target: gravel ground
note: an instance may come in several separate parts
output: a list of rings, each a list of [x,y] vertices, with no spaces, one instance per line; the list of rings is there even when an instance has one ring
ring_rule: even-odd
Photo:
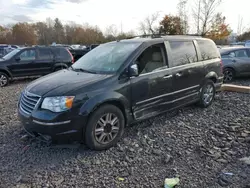
[[[235,188],[245,188],[250,187],[250,167],[246,163],[250,161],[240,161],[239,159],[250,156],[250,98],[248,94],[226,93],[218,93],[212,106],[205,110],[194,106],[184,108],[172,114],[166,114],[127,128],[124,137],[117,146],[102,152],[89,151],[83,146],[74,145],[64,148],[47,146],[34,140],[20,140],[23,133],[22,127],[17,117],[16,105],[20,92],[29,81],[17,81],[5,88],[0,89],[0,187],[81,187],[106,187],[110,188],[117,187],[163,187],[164,178],[180,177],[180,183],[178,187],[191,188],[209,188],[225,186]]]

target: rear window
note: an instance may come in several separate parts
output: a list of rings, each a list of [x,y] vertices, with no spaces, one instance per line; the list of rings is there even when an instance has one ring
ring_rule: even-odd
[[[200,49],[202,60],[208,60],[213,59],[221,57],[220,56],[219,52],[216,46],[212,41],[208,40],[197,40],[198,45]]]
[[[171,49],[173,60],[173,66],[178,66],[187,64],[197,62],[198,60],[196,50],[193,42],[191,41],[169,41]]]
[[[71,59],[71,57],[68,51],[64,48],[58,48],[54,47],[56,48],[52,48],[52,50],[58,59],[59,58],[68,59],[68,58]]]

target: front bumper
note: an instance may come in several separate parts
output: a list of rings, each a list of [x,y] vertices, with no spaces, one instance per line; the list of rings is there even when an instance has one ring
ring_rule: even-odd
[[[51,112],[35,111],[33,112],[29,115],[25,114],[19,107],[18,110],[19,118],[23,125],[26,132],[28,132],[31,136],[36,137],[43,138],[41,139],[45,141],[58,143],[61,142],[65,143],[66,142],[82,141],[84,138],[83,139],[84,128],[88,119],[84,116],[80,116],[80,115],[72,117],[64,116],[64,119],[60,118],[64,115],[62,114],[56,114]]]

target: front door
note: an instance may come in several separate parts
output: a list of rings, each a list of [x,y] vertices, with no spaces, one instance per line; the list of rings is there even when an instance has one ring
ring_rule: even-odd
[[[25,49],[21,51],[18,54],[13,57],[12,62],[8,67],[11,71],[14,77],[18,77],[34,75],[36,74],[36,65],[35,65],[37,57],[36,50],[34,49]]]
[[[200,86],[205,76],[204,66],[202,61],[198,62],[198,58],[195,46],[193,40],[187,41],[170,41],[168,42],[170,58],[170,66],[172,70],[173,80],[173,104],[176,108],[185,104],[192,102],[197,99],[199,92]]]
[[[160,43],[151,46],[144,50],[141,54],[137,59],[135,63],[138,65],[139,71],[139,76],[131,78],[132,108],[134,116],[136,120],[147,118],[158,114],[171,108],[171,100],[170,95],[172,87],[172,78],[170,70],[168,68],[167,60],[166,51],[164,43]]]

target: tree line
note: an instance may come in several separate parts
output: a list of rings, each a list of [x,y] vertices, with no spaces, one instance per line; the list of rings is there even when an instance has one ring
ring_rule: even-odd
[[[125,33],[119,34],[115,36],[111,35],[104,36],[103,32],[97,27],[94,27],[87,24],[85,25],[79,25],[74,23],[63,25],[61,21],[57,18],[54,20],[47,18],[45,22],[29,23],[23,22],[25,23],[17,23],[10,27],[6,27],[0,26],[0,43],[6,44],[27,45],[37,45],[35,44],[43,45],[47,45],[51,44],[55,42],[59,44],[85,44],[87,45],[97,43],[101,43],[121,38],[129,37],[130,33]]]
[[[17,23],[10,27],[0,26],[0,43],[23,45],[25,44],[32,45],[36,44],[43,45],[48,45],[54,42],[62,44],[85,44],[102,43],[115,40],[130,38],[136,35],[133,31],[127,33],[119,32],[115,25],[108,26],[104,32],[100,30],[97,26],[92,26],[88,24],[80,25],[73,22],[72,23],[64,24],[57,18],[54,20],[47,18],[45,22],[29,23]],[[192,17],[192,26],[195,30],[194,34],[213,39],[216,43],[221,44],[227,42],[228,37],[232,31],[226,21],[226,17],[221,13],[216,11],[222,0],[195,0],[192,6],[192,10],[188,9],[188,0],[179,0],[177,7],[177,15],[167,14],[161,18],[159,13],[157,12],[147,17],[139,23],[139,30],[141,34],[154,34],[177,35],[181,35],[190,33],[190,22]],[[243,34],[240,39],[250,37],[250,31],[249,34]]]

